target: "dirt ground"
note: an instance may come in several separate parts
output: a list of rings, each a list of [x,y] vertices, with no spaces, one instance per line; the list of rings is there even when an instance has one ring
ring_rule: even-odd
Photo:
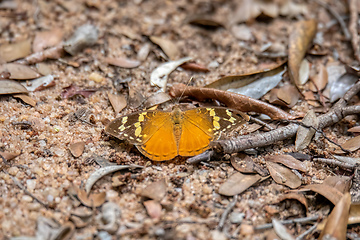
[[[80,25],[89,24],[97,33],[96,43],[72,54],[66,53],[52,59],[45,59],[39,64],[26,64],[36,71],[49,73],[55,77],[54,84],[39,91],[28,92],[37,105],[32,106],[11,95],[0,95],[0,151],[19,155],[6,163],[1,159],[0,186],[0,239],[23,236],[27,239],[265,239],[276,239],[273,228],[255,229],[275,219],[282,220],[319,216],[312,221],[285,225],[292,236],[298,236],[327,217],[335,205],[328,199],[314,192],[304,192],[306,203],[290,197],[279,202],[279,197],[296,191],[266,176],[238,195],[231,197],[219,193],[219,188],[237,171],[230,162],[230,155],[225,154],[206,163],[190,164],[184,156],[169,161],[155,162],[145,157],[132,145],[109,136],[103,131],[106,124],[118,117],[145,108],[141,103],[160,90],[150,84],[150,75],[161,63],[186,57],[209,70],[205,72],[178,68],[169,75],[168,88],[177,83],[189,84],[193,86],[204,86],[224,76],[246,74],[275,65],[286,59],[290,33],[298,21],[317,18],[318,33],[313,40],[321,48],[322,54],[306,54],[313,67],[330,64],[352,64],[356,62],[350,40],[345,38],[340,26],[329,11],[315,1],[255,1],[249,4],[260,4],[263,12],[275,8],[276,15],[251,15],[249,11],[239,10],[242,1],[222,0],[211,1],[193,0],[163,1],[155,0],[113,1],[109,0],[23,1],[16,0],[0,2],[1,45],[27,40],[32,43],[32,51],[43,42],[44,48],[52,47],[69,39]],[[309,184],[321,184],[329,176],[357,176],[355,170],[313,161],[313,157],[329,158],[331,144],[323,138],[319,137],[301,152],[310,158],[301,161],[308,170],[297,172],[303,186]],[[265,147],[250,149],[246,153],[261,168],[266,169],[265,156],[295,152],[294,137]],[[97,194],[99,199],[81,200],[79,187],[83,186],[95,170],[112,164],[119,165],[137,164],[144,168],[128,168],[106,175],[96,182],[92,188],[90,198]],[[346,131],[351,127],[359,125],[358,115],[348,117],[324,131],[327,137],[340,144],[357,135]],[[280,107],[290,114],[303,116],[312,108],[319,114],[325,112],[333,105],[327,101],[325,108],[319,100],[315,105],[301,97],[293,107]],[[168,51],[149,40],[150,35],[171,41],[179,51],[172,58]],[[125,95],[128,106],[116,114],[107,94]],[[348,1],[327,1],[327,5],[334,9],[348,22]],[[77,158],[69,150],[76,141],[86,145]],[[346,232],[349,239],[359,238],[359,227],[353,224]],[[269,52],[285,54],[279,57],[259,56],[270,42],[273,49]],[[71,85],[85,91],[74,96],[66,96],[65,90]],[[317,239],[322,229],[315,229],[302,239]],[[205,19],[212,20],[213,27],[189,23]],[[290,83],[289,77],[286,73],[279,86]],[[205,103],[193,100],[187,102],[196,107]],[[111,64],[109,59],[120,59],[124,62]],[[292,6],[280,13],[279,9],[286,4]],[[167,108],[171,108],[178,100],[169,101]],[[360,157],[356,151],[346,156]],[[279,122],[271,121],[273,127],[279,127]],[[50,31],[50,35],[42,35],[38,33]],[[353,102],[359,104],[358,98],[354,97]],[[358,190],[352,187],[351,195]],[[34,40],[40,37],[40,43]]]

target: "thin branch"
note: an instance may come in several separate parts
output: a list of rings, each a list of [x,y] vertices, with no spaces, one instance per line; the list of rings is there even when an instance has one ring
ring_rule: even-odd
[[[351,34],[351,41],[355,57],[358,62],[359,64],[360,62],[360,56],[359,39],[357,21],[358,23],[358,17],[357,0],[349,0],[350,19],[349,26],[349,30]]]
[[[280,220],[281,223],[285,225],[289,224],[300,223],[304,223],[318,220],[319,216],[320,215],[315,215],[313,216],[301,218],[299,218],[288,220]],[[255,227],[254,229],[257,230],[261,230],[268,229],[273,227],[273,225],[272,223],[269,223],[261,225]]]
[[[356,165],[354,164],[352,164],[344,162],[339,161],[334,159],[318,158],[313,158],[313,161],[318,162],[327,163],[325,164],[334,165],[340,167],[344,169],[348,169],[352,170],[354,169]]]
[[[221,230],[224,226],[226,219],[228,215],[235,206],[238,198],[238,195],[236,195],[233,197],[233,201],[229,203],[225,210],[224,211],[222,215],[218,225],[218,229]]]
[[[337,21],[339,24],[344,34],[346,39],[349,40],[351,39],[351,36],[348,29],[347,28],[346,24],[343,20],[341,16],[331,7],[327,4],[320,0],[312,0],[315,2],[326,9]]]
[[[296,240],[302,240],[304,238],[313,231],[317,228],[317,224],[315,224],[307,230],[296,238]]]

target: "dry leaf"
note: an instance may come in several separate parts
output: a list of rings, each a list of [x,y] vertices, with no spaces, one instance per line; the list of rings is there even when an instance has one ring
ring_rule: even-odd
[[[17,59],[23,58],[27,56],[31,53],[31,40],[29,39],[27,40],[26,40],[14,43],[4,44],[0,45],[0,60],[2,60],[6,62],[10,62]]]
[[[151,47],[149,43],[145,43],[140,49],[137,54],[137,59],[140,61],[145,61],[147,58],[149,54]]]
[[[27,90],[31,92],[40,91],[47,88],[55,86],[55,79],[53,75],[49,75],[42,77],[24,82],[22,82],[22,84]]]
[[[285,102],[289,108],[291,108],[296,105],[301,96],[301,95],[296,87],[292,85],[288,84],[286,84],[277,91],[277,97],[281,100]]]
[[[320,194],[326,198],[335,205],[336,205],[343,196],[343,194],[338,190],[326,184],[311,184],[303,187],[302,189],[307,189]]]
[[[201,14],[197,14],[193,15],[185,21],[187,22],[190,24],[191,24],[206,28],[214,28],[223,27],[224,25],[224,24],[217,20],[216,20],[212,18],[214,17]]]
[[[359,149],[360,147],[360,135],[358,136],[353,138],[347,141],[340,146],[343,147],[343,148],[352,152],[353,152]]]
[[[289,169],[276,163],[268,161],[269,162],[266,162],[268,168],[271,176],[274,180],[276,183],[280,184],[285,185],[291,188],[296,188],[300,186],[301,184],[301,179],[296,175]]]
[[[120,112],[122,110],[127,106],[127,101],[125,97],[126,96],[121,95],[117,95],[109,93],[108,92],[108,97],[111,104],[116,114]]]
[[[15,63],[6,63],[8,64],[4,64],[0,65],[0,72],[9,72],[10,74],[10,79],[24,80],[37,78],[40,77],[40,74],[28,66]]]
[[[274,65],[258,71],[239,75],[234,75],[226,76],[216,80],[209,84],[204,87],[211,88],[213,88],[221,90],[236,89],[238,89],[248,85],[251,83],[256,81],[260,79],[269,79],[267,80],[274,79],[281,79],[285,69],[284,65],[285,61],[284,61],[279,64]]]
[[[357,126],[353,127],[347,130],[349,132],[360,133],[360,126]]]
[[[358,81],[359,77],[356,75],[348,73],[346,73],[344,74],[334,82],[331,84],[330,91],[330,102],[332,103],[344,96],[345,93]]]
[[[26,94],[16,94],[11,96],[15,97],[13,98],[18,98],[20,99],[27,104],[33,107],[35,107],[37,102],[32,98]]]
[[[151,86],[157,86],[162,89],[163,93],[165,90],[169,74],[173,71],[178,67],[184,63],[191,60],[193,58],[189,57],[185,57],[176,61],[169,61],[171,62],[164,63],[159,66],[151,73],[150,80]]]
[[[78,142],[70,144],[69,149],[71,153],[74,157],[80,157],[82,154],[85,148],[85,142],[79,141],[81,142]]]
[[[297,151],[300,151],[306,148],[310,143],[316,131],[312,128],[308,128],[300,126],[299,127],[296,136],[295,147]],[[301,122],[307,126],[311,126],[315,128],[318,128],[319,123],[315,113],[313,109],[309,111],[308,112],[303,119]]]
[[[140,66],[141,62],[136,60],[132,60],[127,58],[121,57],[111,58],[113,57],[107,57],[106,59],[105,57],[105,62],[109,63],[108,64],[124,68],[129,68],[127,69],[135,68],[139,66]]]
[[[356,224],[360,223],[360,203],[354,203],[352,204],[351,204],[349,212],[348,224]]]
[[[85,190],[81,189],[74,185],[75,190],[78,198],[83,205],[90,207],[98,207],[102,205],[105,202],[106,198],[106,192],[97,193],[93,193],[88,195]]]
[[[76,95],[80,95],[86,98],[91,96],[91,95],[98,90],[94,89],[81,89],[77,86],[72,84],[70,86],[63,88],[63,90],[61,93],[61,98],[66,99],[70,98]]]
[[[316,85],[310,85],[310,90],[314,92],[321,91],[325,88],[328,82],[328,75],[327,68],[323,65],[322,64],[318,67],[320,68],[318,74],[313,77],[312,82]]]
[[[11,160],[20,155],[20,153],[5,152],[1,151],[0,150],[0,155],[4,158],[9,161],[10,160]]]
[[[206,88],[193,87],[182,84],[174,84],[170,90],[169,89],[169,94],[173,97],[187,96],[195,98],[201,101],[208,99],[212,99],[217,100],[223,103],[228,107],[244,112],[253,112],[262,113],[267,115],[273,119],[295,119],[295,117],[276,107],[259,100],[253,99],[249,97],[242,95],[216,89]]]
[[[155,44],[159,46],[170,59],[173,60],[177,59],[180,55],[180,51],[179,51],[177,46],[171,41],[167,39],[164,39],[159,37],[153,36],[149,36],[150,40]]]
[[[86,193],[89,193],[92,187],[99,179],[108,174],[118,171],[130,168],[143,168],[142,166],[136,165],[113,165],[111,166],[106,166],[99,169],[98,169],[91,174],[87,180],[85,187]]]
[[[272,155],[270,156],[265,156],[265,160],[283,164],[284,165],[291,169],[295,169],[303,172],[307,172],[307,170],[306,165],[302,162],[289,155]]]
[[[279,221],[275,219],[272,219],[273,227],[276,233],[281,239],[286,240],[295,240],[295,238],[291,235],[286,227]]]
[[[84,48],[89,47],[96,43],[98,39],[98,30],[96,26],[89,24],[85,24],[77,28],[73,35],[64,43],[63,47],[65,51],[74,56],[75,55],[84,49]]]
[[[167,189],[167,186],[164,178],[160,180],[152,183],[147,186],[142,190],[141,195],[141,196],[149,198],[159,202],[165,197]]]
[[[328,218],[325,226],[319,237],[319,239],[323,239],[323,237],[328,235],[333,238],[336,239],[346,239],[347,225],[349,216],[349,212],[351,201],[351,197],[349,193],[345,193],[343,197],[340,200],[335,206]]]
[[[153,107],[153,106],[161,104],[171,100],[172,99],[169,95],[169,94],[163,92],[159,92],[149,97],[144,104],[146,109]]]
[[[39,52],[45,50],[46,48],[53,47],[61,43],[64,34],[61,28],[56,28],[49,31],[47,31],[37,32],[34,39],[33,44],[33,51],[35,52]]]
[[[289,42],[289,57],[288,62],[290,78],[295,84],[299,89],[303,83],[300,82],[300,78],[299,74],[300,66],[303,60],[307,50],[315,35],[317,28],[317,22],[314,20],[303,20],[305,21],[300,21],[296,23],[294,27],[292,28],[293,30],[290,35]]]
[[[211,71],[205,66],[197,63],[192,63],[189,62],[185,63],[179,66],[182,68],[186,70],[197,72],[207,72]]]
[[[308,209],[308,206],[307,201],[305,197],[302,193],[289,193],[287,194],[281,195],[278,200],[280,202],[284,201],[285,200],[292,199],[296,200],[302,204],[306,209],[306,213]]]
[[[236,155],[238,156],[231,156],[230,161],[231,161],[231,165],[238,171],[242,173],[257,173],[254,168],[255,168],[254,161],[247,155],[243,153],[240,153]]]
[[[221,194],[227,196],[233,196],[239,194],[243,192],[256,183],[261,180],[261,179],[260,175],[254,174],[248,174],[246,175],[238,172],[232,175],[220,186],[219,190],[219,194]]]
[[[162,208],[159,202],[158,202],[154,200],[148,200],[143,203],[149,216],[153,219],[160,219],[161,215]]]
[[[11,94],[24,93],[28,93],[28,90],[22,85],[16,81],[12,80],[0,80],[0,95],[5,94]]]

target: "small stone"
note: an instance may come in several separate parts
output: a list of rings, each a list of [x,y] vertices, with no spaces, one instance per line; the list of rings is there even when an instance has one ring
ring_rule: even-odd
[[[8,173],[13,176],[15,176],[19,171],[20,170],[16,167],[11,167],[8,169]]]
[[[217,68],[219,67],[219,63],[215,60],[216,61],[213,61],[208,64],[208,68],[214,68],[212,69]]]
[[[30,179],[26,180],[26,185],[28,190],[30,191],[34,191],[34,190],[36,186],[36,180],[34,179]]]
[[[89,76],[89,80],[91,80],[98,83],[102,82],[105,78],[98,73],[94,72],[92,72]]]
[[[254,234],[254,230],[253,226],[246,224],[242,224],[240,228],[240,234],[243,235],[249,235]]]
[[[227,238],[225,234],[224,233],[217,230],[214,230],[210,232],[210,233],[212,237],[212,239],[221,240],[227,240]]]
[[[236,224],[234,223],[238,224],[242,222],[244,218],[245,214],[244,213],[236,212],[232,212],[229,217],[231,223]]]
[[[22,197],[22,201],[27,202],[32,202],[33,200],[33,198],[27,195],[25,195]]]

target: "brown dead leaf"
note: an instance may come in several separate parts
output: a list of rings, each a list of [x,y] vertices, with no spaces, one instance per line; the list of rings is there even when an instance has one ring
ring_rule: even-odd
[[[0,45],[0,61],[10,62],[15,60],[18,59],[23,58],[27,56],[31,53],[31,41],[32,40],[29,39],[21,41],[14,43],[4,44]]]
[[[159,92],[149,97],[144,104],[146,108],[150,108],[156,105],[158,105],[166,102],[171,100],[172,99],[169,95],[169,94],[163,92]]]
[[[299,88],[301,88],[302,84],[300,81],[300,73],[299,73],[301,65],[307,50],[314,37],[316,33],[317,27],[317,22],[314,20],[303,20],[305,21],[300,21],[295,24],[289,38],[289,57],[288,62],[290,78],[295,84]]]
[[[329,185],[329,186],[333,187],[343,193],[349,192],[351,185],[352,181],[351,177],[343,176],[329,176],[324,180],[323,184]]]
[[[235,89],[246,86],[255,81],[260,79],[277,76],[278,74],[280,78],[284,69],[284,65],[287,61],[282,61],[271,66],[267,66],[266,68],[256,71],[239,75],[234,75],[226,76],[216,80],[209,84],[204,87],[210,88],[213,88],[221,90]]]
[[[261,180],[261,179],[260,175],[254,174],[244,174],[237,172],[229,177],[220,187],[219,190],[219,194],[227,196],[233,196],[239,194],[243,192],[256,183]]]
[[[10,79],[24,80],[37,78],[40,77],[40,74],[28,66],[15,63],[9,63],[1,65],[0,66],[0,72],[9,72],[10,74]]]
[[[353,127],[347,130],[349,131],[347,132],[360,133],[360,126],[357,126]]]
[[[160,219],[161,215],[162,208],[160,203],[158,201],[154,200],[148,200],[143,203],[149,216],[153,219]]]
[[[348,222],[348,224],[356,224],[360,223],[360,203],[352,203],[350,207]]]
[[[74,185],[73,185],[76,192],[78,198],[83,205],[90,207],[98,207],[102,205],[105,202],[106,198],[106,192],[97,193],[93,193],[88,195],[85,190],[81,189],[78,187]]]
[[[300,151],[306,148],[310,143],[316,131],[312,128],[308,128],[301,126],[299,126],[296,136],[295,145],[296,151]],[[314,110],[312,109],[313,110],[308,111],[304,118],[303,117],[302,123],[306,125],[307,126],[311,126],[315,128],[317,128],[319,124],[319,122]]]
[[[116,114],[120,112],[122,110],[127,106],[127,101],[124,95],[117,95],[109,93],[108,92],[108,97],[111,104]]]
[[[231,161],[231,165],[238,171],[242,173],[257,173],[254,168],[255,167],[254,162],[249,156],[243,153],[240,153],[236,155],[238,156],[231,156],[230,161]]]
[[[98,90],[94,89],[81,89],[77,86],[72,84],[70,86],[63,88],[63,90],[61,94],[61,98],[66,99],[70,98],[76,95],[81,95],[86,98],[90,96],[95,92]]]
[[[187,62],[179,66],[182,68],[186,70],[197,72],[209,72],[210,70],[205,66],[201,64],[195,63]]]
[[[285,200],[292,199],[296,200],[302,204],[306,209],[306,213],[308,209],[308,204],[306,199],[304,195],[305,194],[299,193],[289,193],[287,194],[281,195],[278,199],[279,202],[281,202]]]
[[[295,119],[295,117],[280,109],[272,105],[266,103],[262,101],[258,100],[242,95],[216,89],[206,88],[193,87],[182,84],[174,84],[169,91],[169,94],[173,97],[187,96],[195,98],[201,101],[208,99],[212,99],[217,100],[223,103],[228,107],[244,112],[255,112],[262,113],[267,115],[273,119]]]
[[[338,239],[346,239],[347,225],[349,216],[349,212],[351,201],[351,197],[349,193],[345,193],[344,195],[335,206],[328,218],[325,226],[319,237],[319,239],[323,239],[324,236],[330,236],[331,238]]]
[[[11,160],[20,155],[20,153],[6,152],[0,151],[0,155],[4,158],[9,161],[10,160]]]
[[[24,93],[28,93],[28,90],[22,85],[16,81],[12,80],[0,80],[0,95],[5,94],[11,94]]]
[[[74,157],[78,157],[81,156],[85,148],[85,142],[84,142],[81,141],[77,142],[70,144],[69,149],[71,153]]]
[[[323,66],[322,63],[319,67],[319,71],[317,75],[315,75],[312,79],[313,84],[310,85],[310,90],[314,92],[321,91],[325,88],[328,82],[328,74],[327,69],[324,64]]]
[[[160,180],[152,183],[143,189],[141,193],[141,196],[149,198],[159,202],[164,198],[167,190],[167,186],[164,178]]]
[[[33,44],[33,51],[36,52],[42,51],[46,49],[46,48],[53,47],[61,43],[64,34],[61,28],[56,28],[49,31],[47,31],[37,32],[34,39]]]
[[[307,172],[307,170],[306,165],[302,162],[289,155],[272,155],[270,156],[265,156],[265,160],[268,161],[279,163],[280,163],[286,166],[291,169],[295,169],[303,172]]]
[[[313,92],[311,91],[307,91],[303,92],[303,93],[305,100],[313,100],[313,101],[317,100]]]
[[[152,42],[160,47],[168,57],[172,60],[178,59],[180,55],[180,51],[179,51],[177,46],[171,41],[167,39],[162,38],[155,36],[151,36],[149,37]]]
[[[32,98],[26,94],[14,94],[13,97],[16,98],[20,99],[25,103],[33,107],[37,105],[36,104],[37,102]]]
[[[353,152],[359,149],[360,147],[360,136],[356,136],[358,137],[355,137],[347,141],[340,146],[343,147],[343,148],[352,152]]]
[[[214,28],[223,27],[224,25],[221,21],[214,19],[214,17],[202,14],[197,14],[193,15],[185,21],[191,24],[206,28]]]
[[[338,190],[337,189],[326,184],[309,184],[311,185],[307,185],[302,188],[303,190],[307,189],[320,194],[323,196],[335,205],[338,203],[343,196],[343,194]]]
[[[301,96],[300,92],[298,90],[295,86],[290,84],[286,84],[277,91],[277,97],[286,103],[289,108],[291,108],[296,105]]]
[[[276,163],[269,161],[266,162],[266,163],[269,170],[271,176],[274,180],[276,183],[280,184],[285,185],[291,188],[296,188],[300,186],[301,184],[301,179],[296,175],[289,169]]]
[[[141,62],[136,60],[132,60],[127,58],[121,57],[111,58],[113,57],[106,57],[104,61],[109,64],[112,65],[117,66],[123,68],[131,69],[132,68],[137,68],[139,65],[140,67]]]

